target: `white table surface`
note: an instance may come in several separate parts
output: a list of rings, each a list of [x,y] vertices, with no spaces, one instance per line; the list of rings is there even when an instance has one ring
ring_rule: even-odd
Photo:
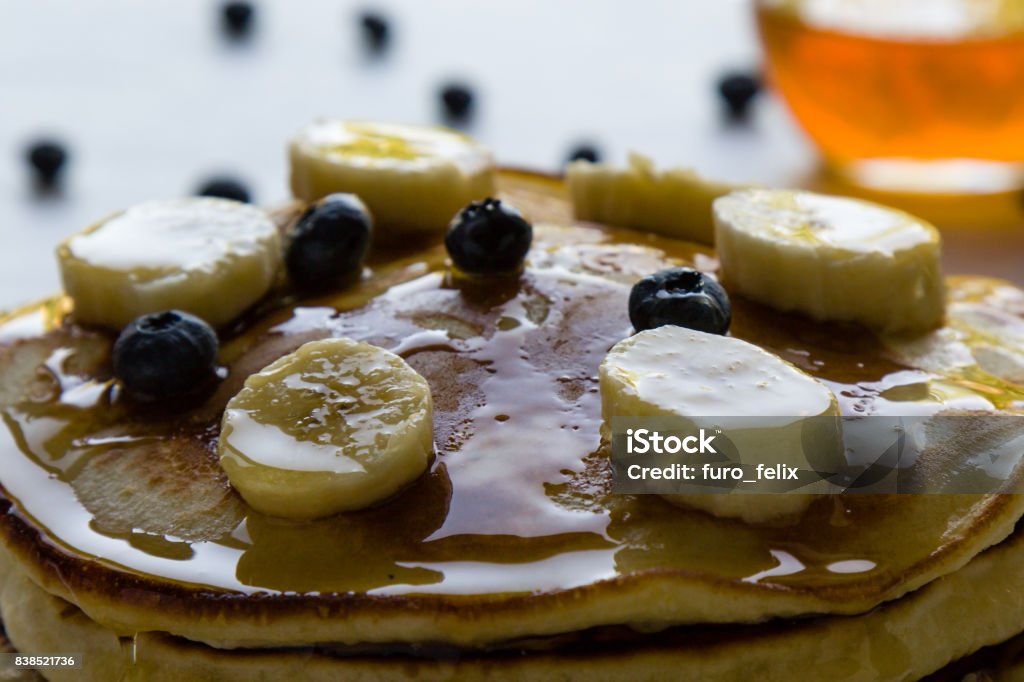
[[[725,124],[713,87],[722,70],[757,66],[759,53],[749,1],[737,0],[258,0],[254,33],[248,41],[232,42],[221,35],[217,0],[0,0],[0,309],[56,292],[60,282],[52,251],[59,240],[111,212],[138,201],[190,194],[204,177],[221,172],[239,176],[253,189],[255,201],[268,205],[287,197],[285,141],[301,124],[318,115],[414,122],[440,122],[437,86],[450,78],[472,83],[478,95],[477,115],[467,130],[491,146],[502,163],[555,171],[576,141],[594,140],[609,160],[624,161],[629,149],[644,152],[661,164],[689,165],[715,178],[783,185],[801,183],[817,166],[813,152],[775,97],[761,98],[748,125]],[[35,195],[23,157],[26,143],[40,134],[66,139],[72,155],[63,193],[45,198]],[[392,47],[381,57],[368,56],[359,35],[358,10],[371,6],[392,18]],[[1004,268],[1016,269],[1015,252]]]

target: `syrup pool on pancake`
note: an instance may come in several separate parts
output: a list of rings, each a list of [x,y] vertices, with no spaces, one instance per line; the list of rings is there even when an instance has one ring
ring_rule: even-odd
[[[571,224],[563,187],[550,179],[508,172],[502,176],[498,203],[486,198],[471,211],[460,211],[452,225],[432,219],[413,230],[434,243],[390,253],[382,246],[335,288],[300,295],[293,271],[257,306],[224,330],[218,361],[227,371],[205,401],[169,410],[133,403],[109,373],[111,332],[50,318],[44,331],[3,347],[0,368],[7,442],[0,478],[14,505],[9,527],[43,533],[31,551],[61,560],[26,567],[52,579],[47,588],[125,627],[156,628],[223,645],[223,633],[210,629],[221,617],[240,627],[265,605],[288,605],[286,618],[344,606],[349,618],[306,620],[301,642],[290,628],[248,630],[240,641],[285,646],[320,641],[432,639],[475,645],[609,624],[757,621],[774,616],[862,612],[946,574],[1010,533],[1022,509],[1015,499],[903,496],[885,500],[833,497],[814,502],[794,524],[758,526],[670,505],[656,496],[613,495],[601,427],[598,369],[612,347],[631,335],[629,296],[632,285],[655,272],[685,266],[743,287],[737,264],[773,246],[807,262],[830,258],[856,273],[850,249],[829,252],[827,243],[759,230],[757,222],[721,215],[734,257],[719,270],[713,252],[685,241],[603,226]],[[224,407],[250,377],[309,344],[339,336],[397,354],[428,385],[434,409],[434,458],[425,474],[376,506],[301,523],[257,512],[232,490],[215,457]],[[862,317],[892,328],[869,299],[836,322],[826,313],[816,322],[775,308],[802,309],[779,298],[756,303],[732,296],[731,343],[748,343],[791,364],[835,395],[840,411],[888,414],[970,407],[1014,409],[1020,391],[969,361],[950,370],[915,361],[861,329],[840,323]],[[410,169],[393,161],[409,154],[374,134],[368,163],[361,149],[316,149],[295,163],[326,178],[331,192],[352,192],[345,177],[385,185]],[[141,593],[208,609],[209,619],[179,619],[173,611],[110,601],[99,580],[82,581],[83,564],[92,578],[131,579]],[[914,257],[871,260],[875,272],[926,276],[938,265],[931,232],[921,228],[923,249]],[[526,264],[492,257],[475,220],[499,219],[511,228],[507,248],[526,253]],[[919,324],[929,334],[960,335],[956,316],[942,326],[931,312]],[[11,315],[0,334],[23,335],[38,312]],[[986,344],[1016,352],[1013,340],[986,335]],[[403,234],[401,220],[377,220],[385,233]],[[442,237],[458,240],[448,248],[456,267],[446,265]],[[973,359],[976,337],[957,337]],[[412,156],[439,154],[453,148],[428,146]],[[488,155],[482,154],[481,178],[492,172]],[[481,616],[460,620],[457,605]],[[401,606],[402,622],[383,616]],[[954,298],[973,283],[953,284]],[[709,205],[714,192],[701,192],[698,201]]]
[[[620,240],[634,238],[627,232],[538,227],[539,256],[512,291],[455,289],[443,273],[440,253],[379,269],[378,276],[392,288],[385,294],[339,314],[324,304],[281,310],[226,346],[223,355],[235,376],[244,375],[251,362],[317,338],[344,334],[395,350],[431,382],[437,404],[438,459],[429,475],[407,492],[406,502],[297,527],[249,511],[245,522],[218,536],[185,540],[138,529],[112,534],[72,494],[75,477],[104,452],[148,447],[168,423],[124,423],[124,412],[103,402],[108,380],[89,366],[88,349],[102,356],[103,339],[84,334],[91,345],[57,331],[47,343],[52,399],[8,407],[7,416],[17,440],[35,461],[19,457],[4,478],[10,492],[36,490],[19,499],[30,515],[76,550],[146,574],[244,592],[378,590],[392,594],[521,592],[567,588],[663,565],[712,573],[741,581],[758,575],[757,584],[829,585],[867,574],[900,574],[920,550],[943,541],[945,522],[921,532],[915,545],[895,551],[884,542],[888,513],[852,502],[837,518],[828,504],[812,510],[796,527],[765,530],[720,522],[703,514],[681,512],[652,499],[615,500],[598,465],[600,409],[595,372],[607,349],[630,332],[624,312],[630,283],[659,264],[691,262],[699,250],[668,240],[651,240],[651,247],[620,251]],[[866,341],[836,340],[822,328],[764,323],[778,313],[738,300],[733,332],[778,352],[828,384],[847,408],[875,411],[990,405],[993,390],[977,391],[967,382],[914,371],[885,359],[884,350]],[[889,400],[883,394],[900,385],[925,383],[930,389],[909,402]],[[495,462],[494,450],[515,432],[518,457],[532,457],[529,468],[510,456]],[[862,574],[831,571],[828,567],[843,561],[870,561],[876,568]],[[199,408],[192,438],[201,446],[212,438]],[[767,575],[785,555],[801,564],[801,571]],[[365,559],[357,567],[343,560],[357,549]],[[16,327],[39,314],[30,312],[7,323]],[[311,560],[327,547],[335,560]],[[351,305],[352,291],[338,295]],[[830,527],[825,537],[814,528]]]

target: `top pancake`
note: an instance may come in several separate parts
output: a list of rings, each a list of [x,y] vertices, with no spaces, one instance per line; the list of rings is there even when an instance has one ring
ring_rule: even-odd
[[[298,645],[316,642],[447,642],[474,646],[613,623],[653,627],[679,623],[756,621],[778,616],[862,612],[962,566],[974,555],[1007,536],[1024,509],[1021,496],[832,496],[816,502],[797,525],[761,529],[670,506],[655,496],[612,495],[607,454],[600,449],[597,368],[609,348],[630,333],[626,302],[630,284],[645,274],[678,262],[714,269],[712,252],[660,237],[596,226],[538,227],[528,269],[509,287],[453,282],[443,272],[443,249],[435,245],[402,257],[378,254],[373,276],[356,287],[319,300],[269,302],[238,328],[221,350],[230,375],[206,404],[171,410],[134,406],[110,388],[110,335],[63,320],[67,304],[60,300],[14,314],[0,328],[0,396],[6,427],[0,434],[0,539],[40,586],[78,605],[94,620],[126,633],[155,629],[221,645]],[[434,392],[437,459],[428,475],[380,507],[309,523],[286,522],[254,513],[230,488],[216,463],[216,436],[222,408],[248,375],[305,342],[329,335],[349,336],[395,350],[428,379]],[[960,334],[969,313],[995,315],[1020,324],[1024,293],[988,279],[952,279],[951,328],[890,351],[859,328],[824,325],[735,300],[733,333],[783,356],[830,385],[847,413],[907,414],[946,407],[1015,409],[1022,395],[1014,385],[973,365],[953,371],[943,369],[942,353],[961,336],[968,352],[983,346],[1010,356],[1022,350],[1004,337]],[[572,224],[560,183],[536,176],[506,173],[503,194],[536,223]]]

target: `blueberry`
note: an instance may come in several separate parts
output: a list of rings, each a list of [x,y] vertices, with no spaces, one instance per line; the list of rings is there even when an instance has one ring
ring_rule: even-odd
[[[533,234],[532,227],[515,208],[497,199],[489,198],[482,201],[472,203],[460,211],[450,223],[445,236],[445,245],[454,265],[464,273],[475,275],[497,275],[514,273],[520,269],[531,244]]]
[[[363,32],[364,39],[367,45],[373,50],[378,51],[385,48],[390,38],[390,26],[388,20],[381,14],[371,11],[366,11],[360,15],[360,22]]]
[[[459,120],[467,119],[471,115],[474,103],[474,96],[472,91],[468,86],[457,83],[450,83],[443,87],[440,94],[441,100],[446,116],[452,119]]]
[[[220,176],[211,178],[202,184],[196,191],[196,195],[201,196],[222,198],[229,199],[245,203],[251,202],[251,196],[247,187],[242,183],[236,179],[224,176]]]
[[[359,276],[362,262],[370,246],[373,221],[363,202],[356,195],[339,193],[326,196],[308,208],[296,222],[290,233],[285,258],[289,278],[298,288],[306,290],[323,290],[339,286]]]
[[[224,29],[229,33],[236,36],[240,36],[246,34],[250,31],[255,10],[251,3],[242,1],[231,1],[223,4],[221,10]]]
[[[761,90],[761,80],[759,76],[751,74],[738,72],[723,75],[718,82],[718,91],[724,102],[730,115],[734,118],[741,118],[746,116],[750,103]]]
[[[631,322],[637,331],[655,328],[665,325],[675,325],[715,334],[726,334],[731,322],[731,306],[728,295],[717,281],[704,273],[687,267],[677,267],[658,272],[643,278],[633,286],[629,299],[629,314]]]
[[[593,163],[599,162],[601,158],[601,153],[595,146],[588,144],[582,144],[573,148],[570,152],[568,159],[570,162],[580,160],[587,161]]]
[[[139,316],[123,329],[113,346],[113,367],[115,375],[131,395],[150,400],[178,397],[194,393],[212,384],[216,377],[217,335],[206,322],[190,314],[175,310]]]
[[[56,141],[47,139],[41,139],[31,144],[26,151],[26,158],[34,170],[37,181],[44,186],[51,186],[56,184],[60,174],[66,163],[68,156],[66,149],[62,144]]]

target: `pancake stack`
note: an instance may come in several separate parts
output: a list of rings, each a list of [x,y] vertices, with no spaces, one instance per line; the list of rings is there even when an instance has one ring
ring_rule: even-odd
[[[498,177],[500,196],[532,219],[535,231],[526,269],[518,280],[500,287],[452,277],[439,243],[376,250],[369,277],[338,293],[298,299],[273,293],[230,330],[219,357],[229,372],[215,392],[196,404],[141,406],[120,398],[112,380],[110,332],[76,323],[68,299],[58,298],[9,314],[0,326],[0,604],[7,637],[20,652],[82,652],[82,669],[44,669],[47,679],[279,679],[914,680],[1024,631],[1024,536],[1014,530],[1024,510],[1020,495],[829,495],[815,501],[797,523],[754,525],[674,506],[657,496],[613,494],[608,444],[602,441],[597,369],[610,347],[631,333],[626,303],[633,281],[675,264],[713,272],[718,264],[713,249],[652,234],[575,221],[561,180],[509,171]],[[247,507],[217,464],[217,437],[223,407],[249,376],[307,341],[341,335],[392,350],[428,380],[433,395],[436,456],[428,472],[396,497],[367,509],[303,523],[267,516]],[[966,337],[965,346],[1024,353],[1024,338],[1016,335],[1024,294],[1008,283],[981,278],[951,278],[946,325],[923,342],[884,342],[858,326],[814,321],[734,297],[732,334],[777,354],[831,387],[845,413],[892,414],[984,403],[1014,414],[1024,392],[992,366],[944,367],[944,340],[982,317],[1005,325]],[[295,216],[287,209],[277,215],[282,226]]]

